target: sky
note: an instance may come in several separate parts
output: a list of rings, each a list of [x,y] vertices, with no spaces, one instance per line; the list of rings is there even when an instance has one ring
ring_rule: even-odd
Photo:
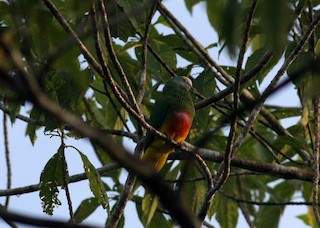
[[[58,150],[60,141],[59,137],[51,137],[43,134],[43,129],[38,131],[38,138],[34,146],[31,145],[30,141],[25,135],[26,124],[18,119],[12,126],[9,121],[9,143],[12,168],[13,188],[39,183],[39,175],[47,162]],[[194,7],[192,17],[185,7],[183,0],[177,0],[171,1],[167,0],[163,2],[174,14],[180,21],[183,25],[187,27],[194,36],[203,46],[207,46],[218,41],[218,37],[212,29],[206,17],[206,11],[205,6],[200,4]],[[10,209],[19,212],[33,216],[41,216],[45,218],[51,218],[43,214],[38,192],[10,197]],[[301,221],[294,217],[306,212],[306,207],[293,207],[286,207],[285,214],[281,220],[279,227],[307,227]],[[74,211],[82,200],[92,196],[87,180],[81,182],[69,185]],[[283,104],[284,101],[287,106],[299,107],[299,100],[294,90],[292,85],[277,93],[279,94],[268,101],[269,104]],[[82,162],[78,153],[72,149],[66,149],[66,156],[70,175],[84,172]],[[65,144],[72,145],[76,145],[81,151],[87,155],[89,159],[96,167],[100,166],[99,162],[94,154],[89,142],[85,139],[78,141],[68,139]],[[142,226],[137,217],[134,204],[129,202],[125,212],[127,223],[126,227],[134,227],[138,228]],[[68,210],[64,191],[61,189],[59,197],[63,205],[55,209],[53,218],[62,219],[68,219]],[[99,207],[86,222],[90,224],[103,226],[106,219],[106,213]],[[224,54],[218,56],[216,47],[209,50],[209,54],[221,65],[233,63]],[[6,189],[6,172],[0,171],[0,189]],[[5,165],[4,160],[4,148],[0,148],[0,154],[1,158],[0,163],[1,170],[4,170]],[[239,217],[238,227],[248,227],[242,216]],[[133,142],[127,141],[125,146],[132,151],[134,147]],[[0,145],[4,145],[3,140],[3,128],[0,126]],[[298,120],[296,119],[284,120],[284,125],[289,125]],[[268,85],[268,79],[262,83],[261,90]],[[0,227],[7,227],[5,223],[0,218]],[[165,33],[170,32],[165,28],[159,28]],[[121,180],[123,184],[126,177],[122,174]],[[4,197],[1,197],[0,202],[4,204]],[[213,225],[219,227],[217,223],[213,221]],[[0,113],[0,120],[2,124],[2,115]],[[30,109],[26,106],[25,113]]]

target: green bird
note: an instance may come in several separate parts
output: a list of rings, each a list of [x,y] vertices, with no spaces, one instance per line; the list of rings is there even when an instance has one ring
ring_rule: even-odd
[[[192,125],[195,113],[194,105],[189,91],[192,89],[192,82],[188,77],[182,76],[178,76],[170,79],[165,86],[160,97],[156,101],[150,116],[150,124],[171,139],[177,142],[183,142],[188,135]],[[144,147],[145,152],[143,158],[151,162],[156,170],[160,171],[164,165],[168,157],[168,155],[174,151],[174,147],[158,137],[157,138],[153,132],[148,131],[146,137]]]

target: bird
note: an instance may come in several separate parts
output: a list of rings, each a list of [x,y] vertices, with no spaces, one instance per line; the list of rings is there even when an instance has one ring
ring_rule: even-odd
[[[190,92],[193,88],[191,79],[185,76],[176,76],[167,81],[160,96],[156,101],[150,115],[150,124],[169,138],[179,143],[182,143],[188,135],[192,125],[195,114],[195,111],[193,101]],[[170,153],[174,151],[175,147],[171,145],[158,137],[150,130],[148,130],[146,136],[144,146],[144,153],[143,158],[151,163],[157,172],[161,170],[165,163]]]

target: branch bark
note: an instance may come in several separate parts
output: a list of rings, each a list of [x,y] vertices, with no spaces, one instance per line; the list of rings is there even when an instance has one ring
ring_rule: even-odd
[[[317,95],[315,99],[315,137],[316,137],[315,141],[314,152],[314,166],[313,185],[312,194],[313,210],[316,221],[319,226],[320,224],[320,218],[318,206],[319,198],[318,193],[319,195],[319,184],[318,186],[319,180],[319,170],[320,166],[319,164],[320,144],[320,95]]]

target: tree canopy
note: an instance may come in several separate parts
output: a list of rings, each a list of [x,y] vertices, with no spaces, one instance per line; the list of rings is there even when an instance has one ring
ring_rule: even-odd
[[[171,227],[178,225],[185,227],[211,227],[212,218],[222,227],[236,227],[241,213],[250,227],[278,227],[284,209],[292,205],[308,206],[307,211],[298,217],[307,225],[313,227],[320,225],[319,204],[320,98],[319,92],[320,14],[319,0],[241,0],[183,0],[191,16],[195,5],[202,4],[213,30],[204,33],[217,33],[218,39],[204,47],[175,15],[167,9],[164,2],[153,0],[95,0],[89,1],[67,0],[0,0],[0,108],[3,113],[3,124],[6,167],[1,167],[1,172],[7,172],[7,189],[1,189],[0,217],[13,228],[17,222],[45,226],[84,226],[86,219],[100,206],[106,211],[106,227],[122,227],[131,223],[123,214],[129,200],[134,203],[140,222],[147,227]],[[192,128],[186,142],[178,143],[171,140],[149,124],[149,115],[164,83],[173,76],[188,76],[193,82],[193,97],[196,113]],[[19,120],[28,123],[25,132],[32,145],[38,144],[37,135],[42,134],[60,139],[60,144],[39,175],[39,184],[11,188],[10,149],[6,124],[9,120],[14,126]],[[9,196],[39,192],[39,201],[34,203],[42,204],[44,214],[53,215],[57,206],[65,207],[69,214],[69,222],[35,218],[26,213],[21,216],[10,209]],[[146,162],[140,159],[146,130],[151,130],[159,137],[176,148],[159,174]],[[270,96],[277,97],[278,90],[285,90],[288,84],[293,84],[302,105],[295,107],[269,105],[265,102]],[[92,193],[75,208],[72,202],[74,192],[69,192],[69,186],[85,178]],[[77,175],[69,175],[66,149],[75,150],[81,159],[84,173]],[[99,167],[94,166],[86,153],[77,147],[77,143],[87,139],[100,163]],[[211,55],[212,51],[231,58],[230,64],[223,65]],[[124,148],[124,139],[131,139],[136,145],[134,153]],[[282,120],[296,116],[297,121],[288,126],[283,125]],[[60,197],[64,193],[68,204],[61,205]],[[66,145],[65,140],[74,139],[74,145]],[[261,84],[267,82],[267,87],[261,91]],[[119,179],[125,175],[125,184]],[[163,34],[163,27],[170,31]],[[28,112],[22,110],[27,106]]]

